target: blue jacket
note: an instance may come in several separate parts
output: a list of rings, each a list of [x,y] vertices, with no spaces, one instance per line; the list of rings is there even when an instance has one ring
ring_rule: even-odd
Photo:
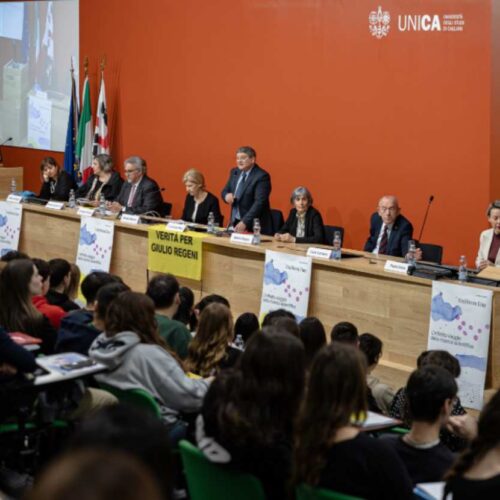
[[[60,330],[59,328],[55,349],[57,353],[64,352],[75,352],[87,355],[90,347],[92,343],[101,332],[93,326],[93,312],[83,309],[69,312],[62,320]]]

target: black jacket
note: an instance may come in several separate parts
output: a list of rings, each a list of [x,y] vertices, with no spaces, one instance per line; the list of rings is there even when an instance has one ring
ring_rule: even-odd
[[[73,179],[65,170],[60,170],[59,174],[56,180],[50,179],[46,182],[43,182],[40,190],[39,198],[47,200],[64,201],[68,201],[70,190],[75,188],[75,184]]]
[[[321,215],[314,207],[310,206],[307,211],[305,217],[305,236],[303,237],[296,238],[296,243],[316,243],[321,244],[325,243],[325,236],[324,227]],[[292,236],[296,236],[298,222],[297,219],[297,209],[291,209],[288,217],[283,227],[277,232],[281,234],[290,233]]]
[[[118,172],[113,171],[111,176],[107,183],[106,182],[102,188],[101,193],[104,194],[106,201],[114,201],[118,196],[121,190],[122,185],[124,181],[123,180]],[[76,193],[76,197],[88,198],[92,200],[96,199],[95,195],[102,184],[99,180],[97,176],[93,174],[88,179],[86,183],[79,187]],[[95,182],[94,190],[92,188]]]
[[[205,199],[198,207],[195,220],[192,219],[192,215],[195,207],[194,197],[188,194],[186,197],[182,216],[182,220],[189,222],[193,222],[201,224],[207,224],[208,220],[208,216],[211,211],[214,214],[215,222],[219,224],[221,223],[221,214],[218,199],[212,194],[208,192]]]
[[[72,311],[61,320],[61,326],[58,332],[57,340],[55,348],[56,352],[75,352],[87,355],[90,347],[92,343],[101,332],[92,325],[93,317],[93,312],[83,309]]]
[[[402,257],[406,255],[408,251],[408,242],[412,239],[413,231],[412,225],[403,215],[398,215],[393,225],[389,238],[386,255]],[[374,213],[371,218],[370,225],[370,235],[365,244],[364,251],[372,252],[375,249],[380,232],[383,223],[382,219],[378,213]]]
[[[127,207],[127,204],[131,190],[132,184],[128,182],[124,182],[122,186],[119,194],[116,200],[119,204],[126,208],[126,213],[141,214],[153,211],[161,214],[163,202],[159,186],[154,180],[144,175],[141,180],[137,188],[131,207]]]

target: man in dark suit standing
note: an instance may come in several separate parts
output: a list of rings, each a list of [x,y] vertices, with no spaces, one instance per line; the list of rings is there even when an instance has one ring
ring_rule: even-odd
[[[222,192],[222,199],[231,206],[230,220],[236,232],[252,231],[253,227],[253,220],[257,217],[260,221],[262,234],[273,235],[273,230],[269,199],[271,188],[270,175],[256,164],[256,153],[253,148],[246,146],[238,149],[236,155],[237,166],[232,169],[228,180]]]
[[[108,205],[111,210],[115,212],[123,211],[128,213],[137,214],[144,214],[147,212],[156,212],[161,215],[163,201],[159,186],[155,181],[146,175],[146,170],[147,166],[145,160],[138,156],[132,156],[125,160],[124,165],[124,170],[127,181],[123,184],[119,194],[116,200]]]
[[[365,244],[364,251],[375,253],[401,257],[406,256],[409,242],[412,238],[413,232],[413,226],[405,217],[400,214],[400,209],[397,197],[386,195],[380,199],[377,212],[372,215],[370,223],[370,235]],[[418,251],[416,257],[421,257],[420,251]]]

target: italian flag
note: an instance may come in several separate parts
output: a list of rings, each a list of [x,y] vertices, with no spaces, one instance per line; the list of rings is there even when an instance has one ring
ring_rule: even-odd
[[[89,83],[87,75],[84,82],[81,112],[76,145],[76,156],[79,162],[79,178],[82,179],[84,171],[92,165],[92,154],[93,132]]]

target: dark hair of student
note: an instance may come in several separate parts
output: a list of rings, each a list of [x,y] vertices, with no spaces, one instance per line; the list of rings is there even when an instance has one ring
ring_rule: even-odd
[[[171,449],[169,436],[162,421],[153,415],[135,407],[121,404],[104,407],[85,419],[70,440],[68,450],[73,451],[81,449],[101,449],[122,451],[131,454],[151,471],[161,487],[163,498],[170,499],[172,486],[172,466]]]
[[[313,485],[317,484],[326,459],[327,452],[336,433],[342,427],[349,426],[353,419],[362,419],[366,414],[367,409],[366,392],[366,364],[365,357],[357,348],[337,342],[324,346],[317,354],[311,367],[306,394],[298,419],[296,430],[294,469],[294,482],[299,483],[303,482]]]
[[[98,291],[104,286],[113,283],[119,283],[123,284],[122,279],[117,276],[111,274],[106,272],[96,271],[92,272],[85,277],[81,284],[81,292],[85,299],[88,304],[93,304],[96,299]]]
[[[30,258],[26,253],[15,250],[11,250],[7,252],[0,258],[0,261],[7,263],[13,260],[22,259],[28,259]]]
[[[118,498],[122,500],[162,500],[159,484],[150,471],[131,455],[116,451],[104,450],[92,450],[88,449],[66,454],[60,457],[47,468],[36,482],[34,487],[24,499],[29,500],[93,500],[107,500],[111,498]]]
[[[194,307],[201,315],[202,310],[207,306],[212,303],[219,303],[224,305],[230,309],[230,304],[228,300],[224,297],[220,295],[216,294],[211,294],[202,298]]]
[[[303,394],[305,373],[304,364],[304,350],[301,341],[287,333],[278,331],[273,327],[268,327],[253,334],[240,358],[236,369],[224,371],[217,377],[209,391],[217,395],[213,397],[207,393],[206,400],[211,401],[212,411],[206,410],[217,417],[217,426],[220,430],[222,441],[230,443],[237,447],[251,447],[271,445],[279,436],[291,438],[293,425]]]
[[[253,313],[247,312],[240,315],[237,319],[234,325],[234,336],[241,335],[242,338],[245,344],[248,342],[253,333],[259,330],[259,322],[257,316]]]
[[[189,343],[188,350],[188,354],[185,364],[187,370],[204,377],[214,375],[218,370],[218,365],[226,355],[228,347],[233,338],[233,323],[231,311],[225,305],[218,303],[212,303],[206,307],[200,315],[198,327],[194,339]]]
[[[166,308],[172,306],[176,295],[179,291],[179,284],[176,278],[171,274],[163,274],[154,276],[149,282],[146,291],[146,295],[152,299],[155,305],[155,308]]]
[[[367,358],[368,367],[378,363],[378,362],[382,354],[383,344],[381,340],[373,334],[369,333],[364,333],[359,336],[359,348],[365,355]]]
[[[58,286],[62,283],[64,279],[71,271],[71,267],[69,262],[64,259],[57,258],[49,260],[50,274],[50,287],[54,288]]]
[[[417,359],[417,366],[418,368],[429,365],[440,366],[448,371],[456,378],[460,377],[461,369],[460,364],[455,356],[446,351],[442,350],[429,350],[421,353]]]
[[[307,317],[302,320],[299,325],[299,335],[305,349],[306,361],[306,366],[310,366],[315,355],[326,343],[326,333],[322,323],[317,317]]]
[[[32,258],[34,259],[31,259],[33,263],[37,268],[39,273],[42,278],[42,281],[45,282],[50,276],[50,268],[48,262],[42,259],[36,258]]]
[[[354,345],[357,345],[359,338],[357,327],[353,324],[349,322],[338,322],[332,329],[330,334],[331,342],[341,342]]]
[[[295,321],[295,317],[291,312],[284,309],[277,309],[267,313],[263,320],[262,326],[265,327],[274,325],[276,320],[282,318],[286,318],[291,319]]]
[[[123,283],[117,282],[111,282],[99,288],[95,299],[96,305],[94,310],[94,314],[100,319],[104,322],[108,308],[112,301],[122,293],[131,290],[128,286]]]
[[[27,259],[18,259],[10,261],[0,273],[0,325],[4,327],[9,331],[19,331],[33,335],[37,335],[37,329],[42,327],[43,323],[43,315],[33,306],[29,286],[35,270],[33,262]]]
[[[471,467],[482,460],[489,451],[500,445],[500,390],[498,390],[484,408],[479,417],[477,437],[470,442],[469,446],[459,457],[444,479],[448,481],[454,478],[463,476]],[[447,485],[445,492],[449,489],[449,485]]]
[[[406,390],[408,401],[408,407],[410,418],[416,421],[434,423],[439,416],[444,403],[448,399],[452,400],[456,395],[458,390],[456,382],[451,373],[442,367],[429,365],[415,370],[410,376],[407,383]]]
[[[178,309],[176,313],[172,318],[186,325],[189,325],[190,330],[192,325],[194,325],[193,331],[196,327],[196,323],[194,317],[193,309],[194,301],[194,293],[189,287],[181,286],[179,289],[179,293],[180,303]]]

